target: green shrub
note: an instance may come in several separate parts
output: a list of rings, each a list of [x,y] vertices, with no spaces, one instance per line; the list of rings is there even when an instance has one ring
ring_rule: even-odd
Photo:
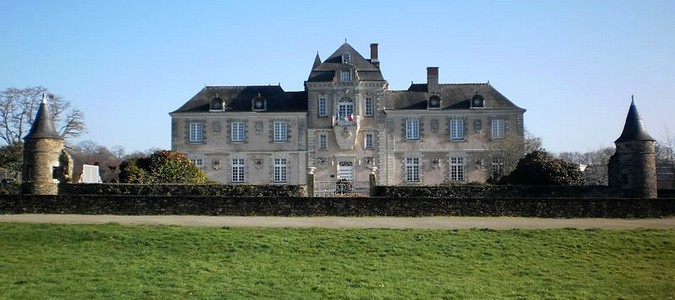
[[[142,184],[163,183],[190,183],[199,184],[206,183],[207,178],[203,171],[197,167],[183,154],[165,150],[160,150],[148,156],[134,158],[124,161],[120,167],[120,182],[127,183],[138,183]]]

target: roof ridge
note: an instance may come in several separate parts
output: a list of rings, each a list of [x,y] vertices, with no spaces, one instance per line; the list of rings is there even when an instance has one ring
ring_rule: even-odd
[[[209,88],[237,88],[256,87],[281,87],[281,85],[279,84],[269,84],[267,85],[257,84],[255,85],[220,85],[210,86],[208,85],[204,87]]]

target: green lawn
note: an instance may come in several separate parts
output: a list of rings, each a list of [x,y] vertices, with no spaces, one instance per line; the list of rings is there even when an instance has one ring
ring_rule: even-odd
[[[40,225],[0,223],[0,298],[5,299],[136,299],[140,298],[173,299],[193,298],[318,299],[490,299],[499,298],[532,299],[554,298],[565,299],[675,299],[675,230],[513,230],[503,231],[481,230],[301,229],[210,228],[102,225]]]

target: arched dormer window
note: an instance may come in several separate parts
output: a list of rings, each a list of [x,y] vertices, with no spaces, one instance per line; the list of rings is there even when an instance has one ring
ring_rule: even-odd
[[[480,94],[476,93],[473,97],[470,104],[471,108],[484,108],[485,106],[485,99]]]
[[[210,101],[209,111],[214,112],[224,111],[225,110],[224,101],[216,94],[214,98]]]
[[[428,109],[440,109],[442,105],[441,103],[441,99],[440,97],[436,95],[433,95],[429,98],[428,103]]]
[[[351,62],[351,54],[348,52],[346,52],[342,54],[342,63],[345,64],[350,64]]]
[[[258,93],[258,95],[254,98],[252,100],[252,110],[255,111],[266,111],[267,109],[267,102],[265,98],[260,95],[262,94]]]

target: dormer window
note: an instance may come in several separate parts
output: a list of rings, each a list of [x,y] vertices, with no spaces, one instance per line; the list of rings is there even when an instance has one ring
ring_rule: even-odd
[[[474,95],[471,101],[471,108],[484,108],[485,106],[485,100],[482,96],[477,93],[476,93],[475,97]]]
[[[349,52],[346,52],[342,54],[342,63],[345,64],[350,64],[351,62],[351,56]]]
[[[209,111],[214,112],[221,111],[225,111],[224,102],[221,98],[219,98],[217,94],[216,94],[214,98],[210,101]]]
[[[434,95],[430,97],[428,101],[428,109],[440,109],[441,107],[441,99],[439,96],[435,95]]]
[[[257,97],[253,98],[252,101],[252,110],[255,111],[266,111],[266,99],[262,97],[260,93],[258,93]]]
[[[341,73],[341,78],[343,82],[347,82],[351,81],[351,74],[349,70],[342,70]]]

